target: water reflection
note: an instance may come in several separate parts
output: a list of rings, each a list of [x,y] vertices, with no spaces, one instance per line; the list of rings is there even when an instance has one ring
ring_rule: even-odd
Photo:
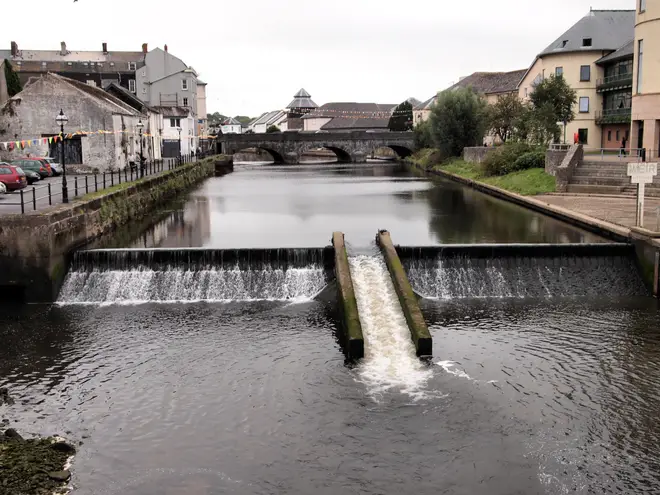
[[[225,248],[326,246],[334,229],[343,231],[352,246],[369,246],[379,228],[391,230],[396,243],[411,245],[427,245],[443,243],[516,242],[600,242],[601,238],[553,219],[491,197],[453,182],[416,177],[400,164],[378,161],[361,165],[321,164],[304,164],[296,166],[278,166],[261,164],[237,165],[234,173],[224,177],[210,179],[184,201],[170,205],[165,216],[136,232],[136,226],[130,226],[95,246],[112,247],[202,247]]]

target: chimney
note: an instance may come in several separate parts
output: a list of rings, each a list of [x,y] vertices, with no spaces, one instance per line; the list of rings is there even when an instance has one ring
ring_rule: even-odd
[[[168,52],[168,47],[166,43],[164,46],[164,51],[167,52]]]
[[[17,57],[18,55],[18,46],[16,42],[12,41],[11,44],[11,56],[13,57]]]
[[[143,43],[142,46],[142,51],[145,55],[148,51],[148,45],[147,43]]]
[[[108,42],[103,42],[102,44],[102,48],[103,54],[108,54],[107,43]]]
[[[60,54],[63,56],[65,56],[67,53],[66,43],[64,42],[65,41],[61,42],[61,49]]]

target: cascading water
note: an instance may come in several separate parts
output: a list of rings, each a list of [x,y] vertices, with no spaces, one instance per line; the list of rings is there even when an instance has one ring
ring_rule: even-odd
[[[82,252],[76,256],[60,292],[58,302],[64,304],[136,304],[150,302],[173,302],[271,300],[309,300],[322,291],[328,282],[328,269],[324,249],[308,250],[259,250],[214,251],[196,250],[162,251],[142,251],[138,250]]]
[[[381,256],[369,256],[361,255],[349,257],[349,261],[365,343],[365,357],[359,368],[360,379],[369,386],[372,395],[377,396],[391,389],[399,390],[416,398],[424,396],[423,388],[432,373],[417,357],[406,320],[385,263]]]

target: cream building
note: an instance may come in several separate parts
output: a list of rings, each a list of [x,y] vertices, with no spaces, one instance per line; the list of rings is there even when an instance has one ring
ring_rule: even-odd
[[[574,134],[578,136],[581,143],[590,148],[604,148],[602,128],[596,121],[597,114],[603,109],[603,96],[598,90],[598,81],[604,79],[605,69],[596,62],[627,44],[634,35],[635,10],[592,10],[539,54],[523,78],[519,86],[519,97],[525,101],[533,91],[536,84],[551,75],[562,76],[577,93],[578,100],[575,107],[575,120],[566,126],[566,140],[572,143]]]
[[[637,0],[634,48],[631,147],[647,149],[647,159],[657,159],[660,148],[660,0]]]

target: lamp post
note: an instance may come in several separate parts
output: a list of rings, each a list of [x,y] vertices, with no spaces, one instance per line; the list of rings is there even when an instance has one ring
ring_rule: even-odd
[[[145,165],[144,166],[143,144],[143,138],[142,136],[144,125],[141,120],[140,118],[136,126],[139,130],[140,146],[140,175],[142,179],[144,176],[144,171]]]
[[[59,115],[57,115],[56,120],[57,124],[60,125],[61,135],[61,151],[62,167],[63,171],[62,176],[62,193],[63,203],[68,203],[68,191],[66,175],[65,155],[64,136],[64,126],[68,121],[68,119],[61,108]]]
[[[182,155],[181,150],[181,138],[182,128],[180,127],[177,128],[179,136],[178,145],[178,154],[179,164],[181,164]]]

